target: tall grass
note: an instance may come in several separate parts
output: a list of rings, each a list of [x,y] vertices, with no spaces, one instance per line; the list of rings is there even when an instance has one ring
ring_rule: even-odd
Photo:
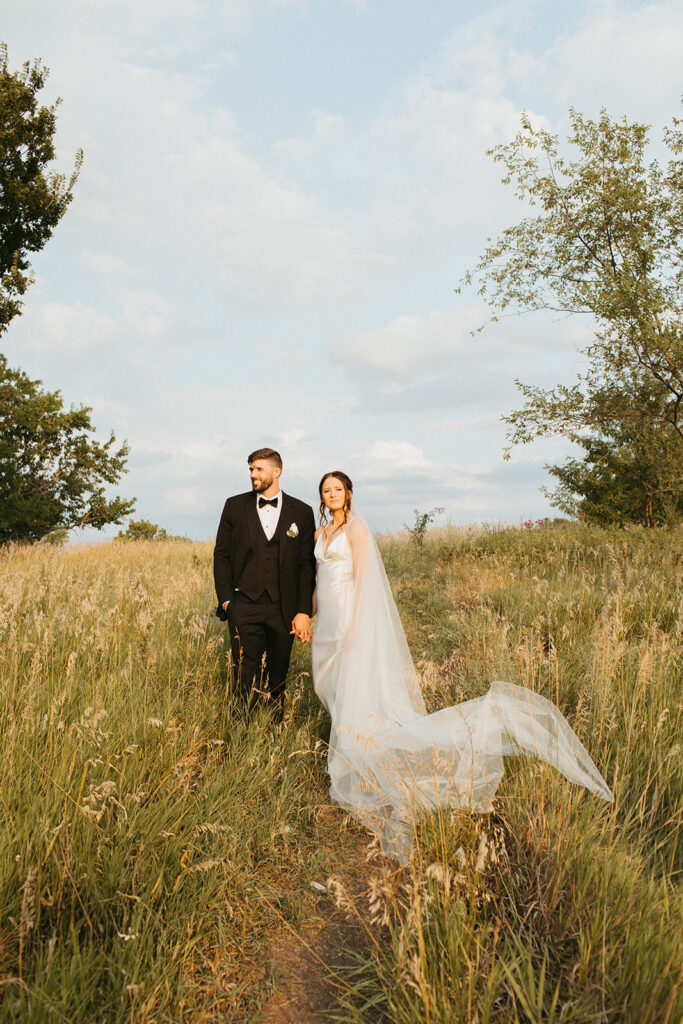
[[[0,868],[3,883],[0,904],[1,1020],[156,1021],[248,1019],[269,995],[265,955],[274,930],[298,920],[309,880],[325,876],[342,855],[346,833],[335,834],[317,812],[326,799],[321,751],[315,749],[321,718],[312,707],[302,665],[294,660],[287,728],[277,735],[265,713],[247,722],[226,691],[227,663],[223,633],[213,616],[209,544],[121,542],[53,552],[37,547],[2,552],[0,739]]]
[[[211,614],[210,544],[120,542],[54,551],[37,547],[0,551],[0,871],[0,1021],[256,1021],[279,980],[268,964],[275,937],[298,927],[308,911],[311,880],[326,881],[365,841],[363,831],[342,815],[327,815],[324,749],[327,721],[311,692],[307,649],[295,648],[285,726],[278,731],[265,711],[248,720],[230,699],[224,632]],[[532,763],[512,764],[491,817],[441,812],[420,824],[411,868],[401,872],[381,857],[370,861],[367,878],[367,952],[344,984],[342,1019],[361,1021],[674,1021],[680,1018],[681,657],[683,644],[681,535],[663,531],[620,533],[557,525],[531,530],[434,530],[420,550],[400,536],[382,539],[383,553],[430,708],[478,695],[497,677],[531,686],[557,701],[587,746],[617,797],[611,808]]]
[[[567,524],[530,530],[446,531],[433,535],[423,554],[394,538],[384,542],[384,556],[432,708],[484,692],[492,679],[503,678],[529,686],[557,702],[587,746],[616,795],[612,808],[563,782],[548,769],[527,763],[512,765],[497,799],[496,814],[475,818],[465,813],[441,813],[422,823],[410,871],[385,886],[385,939],[357,976],[347,1019],[407,1022],[600,1021],[657,1022],[681,1020],[682,902],[680,885],[682,801],[681,773],[683,616],[682,606],[683,548],[681,533],[600,531]]]

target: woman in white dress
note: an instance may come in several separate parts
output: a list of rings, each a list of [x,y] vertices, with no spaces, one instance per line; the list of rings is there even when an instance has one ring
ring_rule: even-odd
[[[539,694],[508,682],[494,682],[486,695],[427,715],[419,684],[377,546],[365,522],[352,507],[352,483],[345,473],[335,470],[322,477],[320,488],[322,526],[316,533],[317,584],[313,603],[317,616],[312,648],[313,687],[332,718],[328,762],[331,800],[356,815],[379,838],[383,851],[403,861],[409,856],[413,825],[420,812],[443,805],[487,812],[503,774],[503,754],[529,753],[553,765],[567,777],[609,801],[613,796],[591,758],[558,709]]]

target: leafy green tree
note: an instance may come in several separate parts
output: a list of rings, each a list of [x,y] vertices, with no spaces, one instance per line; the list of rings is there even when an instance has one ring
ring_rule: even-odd
[[[0,354],[0,545],[12,541],[36,541],[56,530],[88,525],[100,529],[109,523],[119,523],[134,510],[134,500],[105,496],[106,486],[116,484],[124,471],[128,449],[125,443],[117,447],[114,433],[104,444],[89,436],[93,431],[88,407],[64,409],[60,393],[44,391],[39,380],[31,380],[23,371],[10,368],[5,357]]]
[[[32,279],[29,267],[29,254],[42,250],[72,199],[72,191],[82,163],[82,152],[78,151],[73,172],[69,178],[48,169],[55,156],[53,140],[56,127],[56,110],[60,100],[49,107],[39,105],[38,94],[45,83],[49,71],[38,60],[28,62],[17,72],[9,71],[6,45],[0,45],[0,335],[12,319],[21,312],[23,296]]]
[[[549,390],[517,382],[526,403],[506,417],[510,447],[545,436],[563,435],[584,448],[585,457],[549,469],[561,482],[551,501],[563,509],[602,521],[655,523],[683,513],[683,249],[683,132],[677,119],[663,137],[671,155],[666,168],[645,159],[649,131],[645,125],[612,121],[604,111],[597,122],[571,110],[571,158],[560,155],[557,136],[532,126],[526,115],[514,142],[492,149],[493,159],[506,167],[503,183],[513,184],[518,198],[541,213],[526,217],[491,243],[461,286],[478,280],[479,292],[493,309],[493,321],[502,315],[543,310],[566,314],[590,314],[596,325],[594,339],[583,350],[589,368],[572,384],[560,384]]]
[[[117,538],[128,540],[164,540],[169,539],[166,530],[147,520],[142,519],[137,521],[131,519],[126,530],[127,531],[119,531]]]
[[[636,444],[626,432],[606,437],[595,434],[577,441],[586,453],[582,459],[569,459],[563,465],[548,467],[551,474],[558,479],[559,485],[551,496],[552,503],[568,514],[602,524],[640,523],[647,526],[659,523],[673,523],[683,517],[683,494],[680,465],[673,461],[681,457],[678,448],[657,428],[651,430],[651,445],[647,445],[644,431]]]

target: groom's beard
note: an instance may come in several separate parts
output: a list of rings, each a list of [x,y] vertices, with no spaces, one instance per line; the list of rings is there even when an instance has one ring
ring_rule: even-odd
[[[273,484],[274,480],[274,475],[269,478],[258,481],[256,480],[252,480],[252,490],[257,493],[261,493],[269,488]]]

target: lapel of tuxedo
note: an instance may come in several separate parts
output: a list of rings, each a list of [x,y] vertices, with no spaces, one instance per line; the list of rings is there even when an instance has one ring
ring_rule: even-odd
[[[286,533],[292,521],[291,517],[292,513],[291,502],[286,494],[282,491],[282,505],[278,522],[275,534],[279,541],[279,561],[282,562],[287,542]]]
[[[257,509],[257,495],[254,491],[252,494],[247,494],[247,518],[248,526],[252,547],[255,547],[258,542],[258,531],[263,532]]]

